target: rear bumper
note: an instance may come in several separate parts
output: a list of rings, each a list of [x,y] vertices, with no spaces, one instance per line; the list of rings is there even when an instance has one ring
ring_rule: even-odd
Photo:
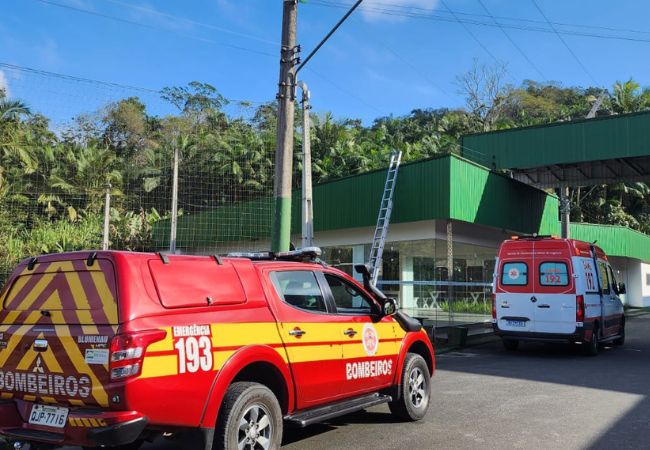
[[[493,323],[494,334],[503,338],[508,339],[526,341],[532,341],[558,343],[565,343],[584,342],[587,338],[591,339],[591,332],[593,324],[587,322],[581,327],[576,327],[576,331],[570,334],[552,333],[530,332],[506,331],[499,328],[497,323]]]
[[[18,400],[0,401],[0,434],[11,440],[15,440],[44,443],[58,445],[72,445],[93,447],[122,445],[130,443],[136,440],[146,428],[148,421],[144,415],[135,411],[112,411],[94,410],[86,408],[71,408],[66,426],[60,429],[51,427],[32,425],[28,423],[28,419],[32,403]]]

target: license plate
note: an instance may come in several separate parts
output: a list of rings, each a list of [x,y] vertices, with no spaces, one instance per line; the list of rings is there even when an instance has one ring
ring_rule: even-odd
[[[506,322],[507,326],[514,327],[525,327],[526,325],[525,321],[513,320],[507,320]]]
[[[69,410],[68,408],[64,408],[46,405],[33,405],[29,419],[30,424],[47,426],[59,428],[65,427]]]

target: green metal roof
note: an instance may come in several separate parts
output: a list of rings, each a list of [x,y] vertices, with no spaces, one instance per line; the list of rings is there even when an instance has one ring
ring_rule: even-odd
[[[552,195],[491,171],[477,164],[456,156],[449,155],[402,165],[398,177],[394,199],[395,203],[391,223],[399,223],[438,219],[450,219],[479,224],[518,233],[559,234],[558,199]],[[271,234],[272,198],[259,199],[179,217],[177,243],[178,248],[195,249],[211,247],[218,243],[267,239]],[[385,169],[332,181],[314,186],[314,222],[316,232],[359,227],[374,226],[386,176]],[[644,261],[650,261],[650,237],[625,227],[577,223],[572,223],[570,232],[573,238],[589,242],[598,241],[598,245],[609,255],[635,258]],[[170,222],[165,220],[157,223],[153,231],[154,242],[160,247],[167,247],[169,240]],[[294,233],[300,233],[300,190],[293,193],[292,212],[292,229]]]
[[[650,236],[644,234],[623,226],[602,225],[582,223],[572,223],[570,226],[570,234],[572,238],[589,242],[597,241],[597,245],[603,249],[610,256],[618,256],[638,259],[646,262],[650,262]]]
[[[507,169],[521,169],[558,164],[565,164],[650,156],[650,112],[637,113],[604,117],[482,133],[464,136],[462,142],[465,156],[492,168]]]
[[[454,155],[446,155],[435,158],[404,164],[400,168],[394,195],[394,207],[391,219],[392,224],[437,219],[452,219],[525,233],[546,233],[556,229],[559,203],[556,197],[545,192],[491,171],[482,166]],[[314,218],[315,231],[335,230],[375,225],[387,171],[383,169],[333,181],[315,186],[313,190]],[[300,232],[300,190],[294,194],[292,206],[292,232]]]

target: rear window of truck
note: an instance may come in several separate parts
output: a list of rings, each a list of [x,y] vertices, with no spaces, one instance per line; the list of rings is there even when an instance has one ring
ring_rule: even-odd
[[[528,284],[528,267],[526,263],[522,262],[508,262],[503,264],[501,278],[501,285],[524,286]]]
[[[39,263],[32,271],[26,270],[14,279],[4,298],[0,315],[0,323],[4,322],[10,313],[42,312],[40,314],[25,316],[23,323],[36,323],[41,316],[48,317],[51,324],[110,324],[117,323],[117,300],[113,265],[107,260],[97,259],[92,266],[87,266],[86,260],[67,260]]]
[[[568,268],[566,263],[562,262],[542,262],[539,267],[539,281],[541,286],[567,286],[569,282]]]

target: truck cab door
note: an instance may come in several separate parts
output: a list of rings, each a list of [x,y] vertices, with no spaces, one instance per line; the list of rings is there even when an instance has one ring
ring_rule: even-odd
[[[322,272],[321,274],[326,290],[326,296],[332,304],[339,328],[339,338],[344,340],[342,347],[343,352],[344,378],[340,385],[342,395],[347,397],[375,391],[392,385],[401,343],[401,338],[396,337],[395,322],[392,317],[380,317],[380,306],[352,282],[335,273]]]
[[[623,306],[621,301],[617,292],[617,283],[610,265],[606,263],[606,268],[608,277],[610,294],[605,297],[605,331],[607,336],[610,336],[619,334],[623,313]]]
[[[343,336],[336,316],[332,314],[324,295],[321,282],[313,270],[278,270],[269,272],[274,290],[270,304],[277,320],[279,333],[284,346],[296,389],[296,400],[298,409],[308,408],[335,400],[340,396],[340,384],[345,380],[345,369],[342,359],[342,346]]]

